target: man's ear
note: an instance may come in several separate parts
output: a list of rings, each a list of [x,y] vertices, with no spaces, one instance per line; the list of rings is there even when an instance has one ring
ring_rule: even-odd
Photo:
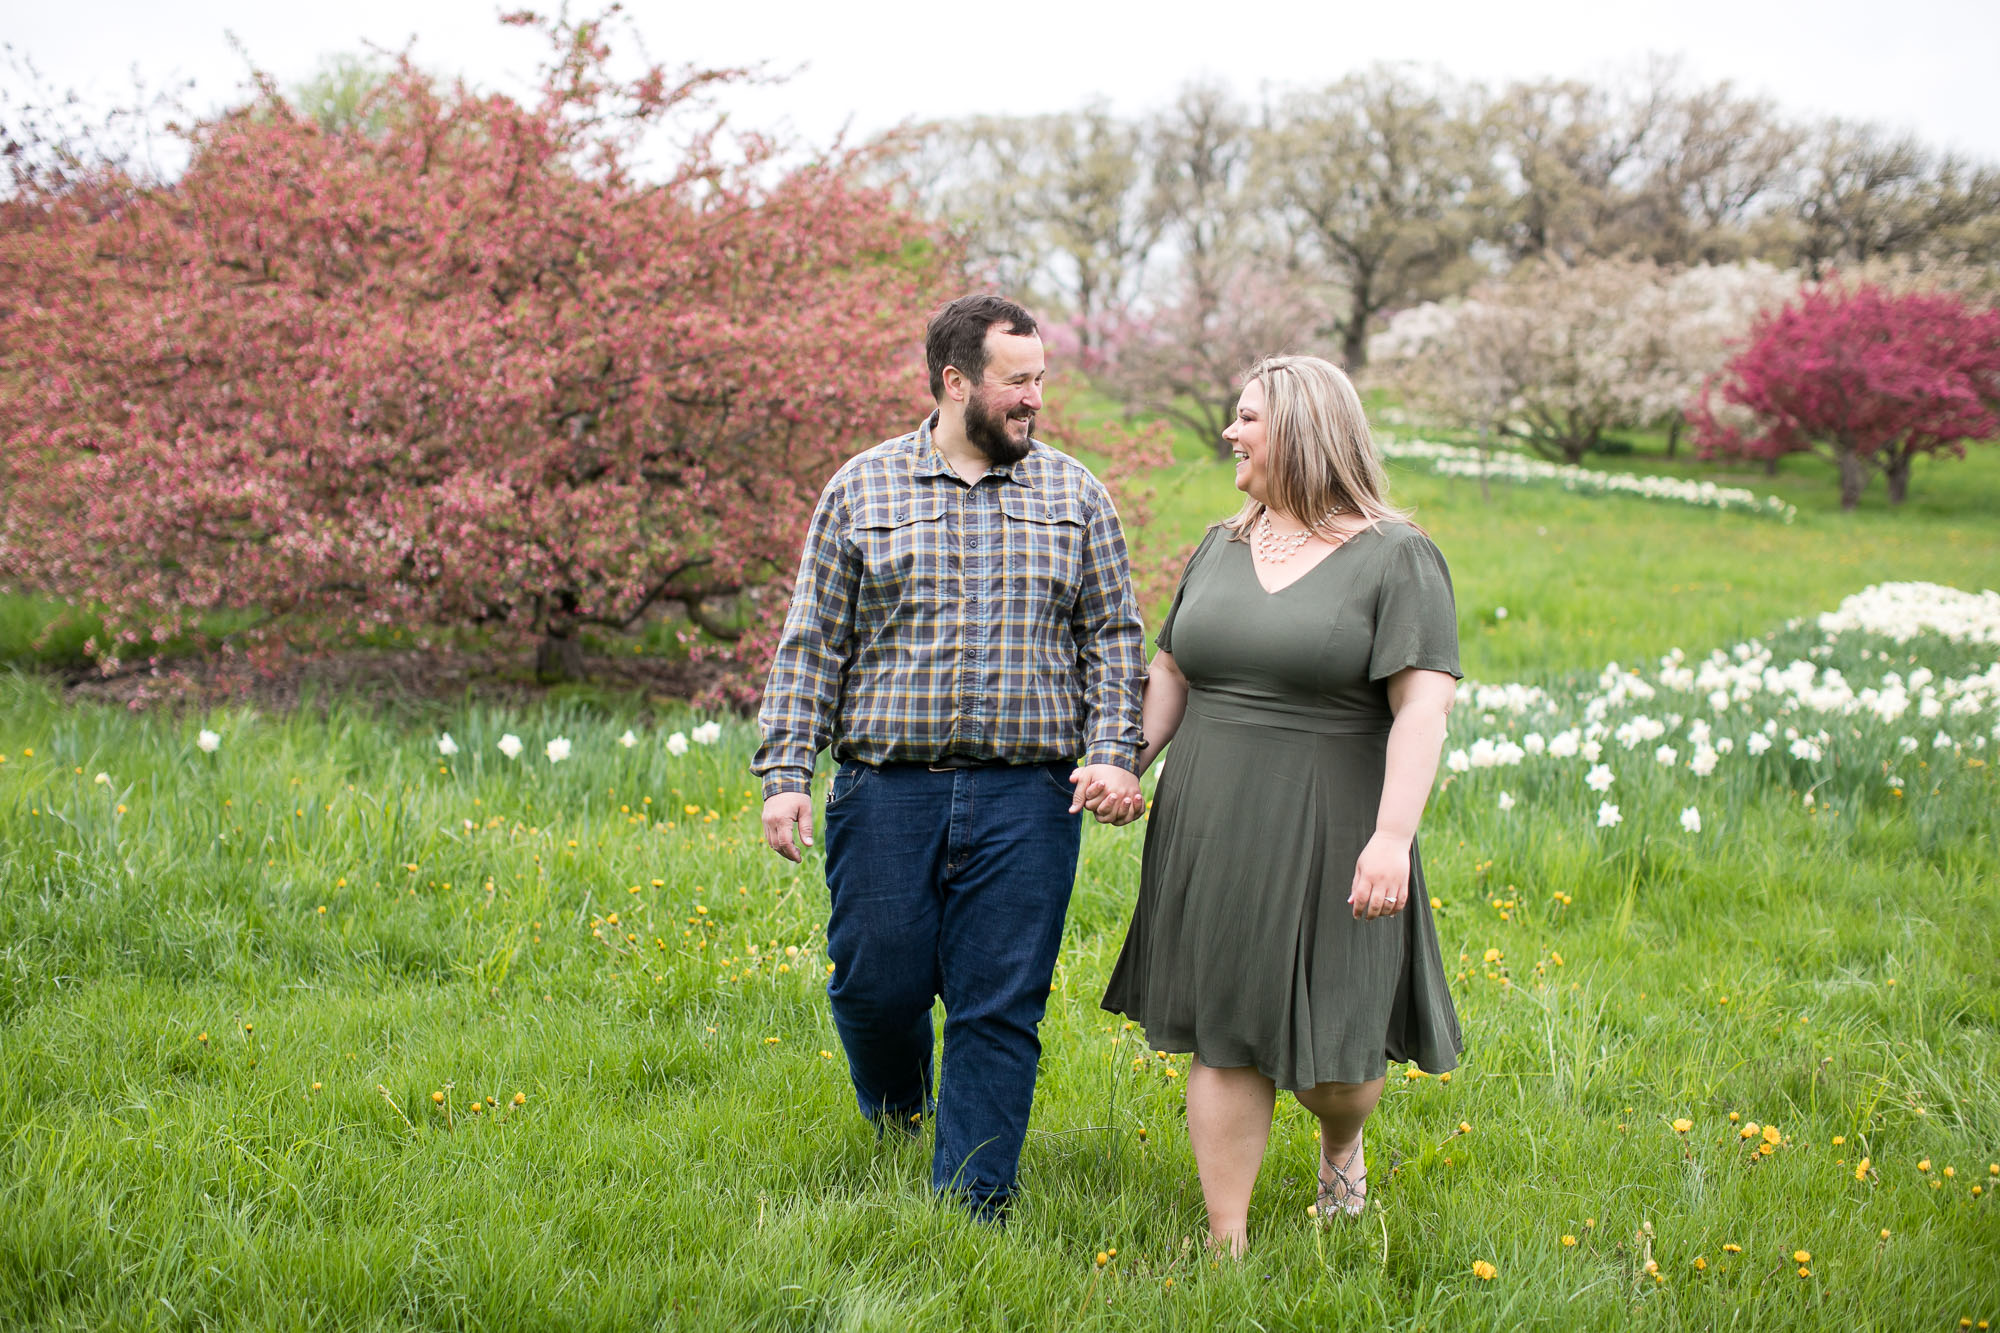
[[[962,404],[969,396],[970,380],[961,370],[954,366],[947,365],[941,372],[945,399]]]

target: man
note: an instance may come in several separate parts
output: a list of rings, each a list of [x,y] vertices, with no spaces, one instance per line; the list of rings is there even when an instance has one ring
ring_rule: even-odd
[[[796,862],[811,845],[813,756],[830,742],[838,765],[826,799],[829,996],[861,1110],[879,1129],[914,1134],[925,1113],[936,1115],[932,1188],[960,1199],[981,1219],[999,1220],[1013,1194],[1041,1047],[1038,1036],[1073,880],[1085,807],[1104,823],[1129,823],[1143,805],[1135,775],[1143,646],[1121,530],[1105,489],[1078,463],[1032,438],[1046,364],[1034,318],[1005,298],[978,294],[949,303],[926,328],[926,354],[936,410],[916,431],[863,452],[837,472],[818,502],[760,716],[763,741],[752,767],[764,779],[764,834],[774,851]],[[946,1009],[942,1082],[933,1101],[931,1005],[941,996]]]

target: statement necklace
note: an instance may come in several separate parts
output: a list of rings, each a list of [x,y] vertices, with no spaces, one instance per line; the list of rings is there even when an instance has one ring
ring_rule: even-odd
[[[1290,534],[1279,534],[1272,525],[1268,506],[1261,514],[1253,536],[1253,545],[1259,558],[1269,564],[1283,563],[1295,555],[1314,534],[1318,528],[1330,525],[1333,519],[1343,512],[1342,506],[1333,506],[1315,523],[1298,532]]]

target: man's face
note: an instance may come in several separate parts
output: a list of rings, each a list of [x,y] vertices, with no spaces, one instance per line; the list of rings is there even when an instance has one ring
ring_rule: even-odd
[[[965,427],[968,440],[994,465],[1007,465],[1021,460],[1029,453],[1035,417],[1042,404],[1041,386],[1046,372],[1044,349],[1038,335],[1010,335],[997,325],[988,331],[985,341],[987,363],[982,380],[972,382],[965,407]]]

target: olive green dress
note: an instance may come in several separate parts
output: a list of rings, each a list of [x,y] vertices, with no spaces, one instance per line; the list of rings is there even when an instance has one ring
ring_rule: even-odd
[[[1387,523],[1359,532],[1293,583],[1270,594],[1257,581],[1249,546],[1213,528],[1190,560],[1158,639],[1191,685],[1186,713],[1164,762],[1146,835],[1137,907],[1102,1006],[1141,1022],[1154,1049],[1194,1053],[1211,1068],[1254,1066],[1285,1090],[1381,1077],[1387,1060],[1410,1061],[1435,1074],[1455,1067],[1462,1045],[1417,852],[1412,848],[1410,897],[1403,911],[1373,920],[1356,920],[1347,901],[1358,856],[1375,829],[1390,725],[1386,679],[1407,666],[1459,675],[1454,600],[1444,559],[1431,542],[1408,524]]]

